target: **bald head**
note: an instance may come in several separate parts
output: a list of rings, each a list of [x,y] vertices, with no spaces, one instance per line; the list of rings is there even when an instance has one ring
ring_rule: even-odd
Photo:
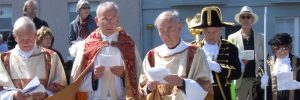
[[[36,17],[36,12],[38,5],[37,7],[37,2],[34,0],[27,0],[24,4],[23,8],[23,12],[25,16],[30,17],[32,19]]]

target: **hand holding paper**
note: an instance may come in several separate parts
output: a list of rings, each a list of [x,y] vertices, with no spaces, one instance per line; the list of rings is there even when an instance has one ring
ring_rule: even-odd
[[[124,67],[122,66],[114,66],[110,68],[112,73],[120,77],[123,77],[124,75]]]
[[[291,90],[300,89],[300,83],[295,80],[293,80],[293,72],[286,72],[282,73],[277,73],[277,86],[278,90]]]
[[[183,81],[184,80],[177,75],[166,75],[168,76],[164,77],[164,79],[168,84],[176,86],[182,86],[183,82],[182,84]]]
[[[35,77],[25,86],[21,92],[30,94],[40,92],[44,92],[42,93],[46,92],[46,91],[45,87],[41,84],[37,76]]]
[[[105,68],[105,67],[98,65],[100,66],[96,66],[96,68],[95,68],[93,73],[95,77],[94,76],[94,80],[101,78],[104,72]]]
[[[18,91],[14,94],[14,98],[17,100],[25,100],[30,96],[28,95],[27,95],[24,93],[20,91]]]
[[[37,99],[40,100],[38,99],[43,99],[47,97],[49,95],[45,92],[35,92],[37,93],[33,93],[30,95]]]
[[[160,83],[156,81],[152,81],[147,83],[147,87],[149,91],[153,91],[157,88],[155,87],[160,84]]]

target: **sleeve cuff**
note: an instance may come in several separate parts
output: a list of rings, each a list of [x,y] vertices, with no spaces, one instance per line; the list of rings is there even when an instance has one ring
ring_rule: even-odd
[[[48,96],[53,96],[55,94],[51,91],[49,90],[45,91],[47,92]]]

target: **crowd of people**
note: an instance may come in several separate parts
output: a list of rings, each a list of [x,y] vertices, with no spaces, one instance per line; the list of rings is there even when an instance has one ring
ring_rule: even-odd
[[[155,19],[154,24],[158,31],[158,34],[163,43],[159,46],[149,50],[142,61],[141,57],[134,41],[126,31],[119,24],[120,18],[118,5],[112,1],[108,1],[100,3],[97,8],[95,17],[91,16],[90,11],[91,7],[87,0],[79,0],[76,5],[76,9],[78,16],[70,23],[69,32],[70,55],[74,57],[70,63],[66,63],[59,52],[52,47],[54,40],[52,30],[45,21],[36,16],[37,4],[35,0],[27,0],[24,4],[23,10],[24,15],[16,20],[9,36],[7,49],[1,49],[0,60],[0,100],[37,100],[49,98],[61,99],[68,98],[79,100],[197,100],[263,100],[264,96],[262,91],[267,90],[266,95],[268,100],[296,100],[300,99],[300,73],[299,69],[300,63],[300,59],[291,53],[292,47],[292,37],[287,33],[277,33],[268,43],[271,47],[273,55],[268,57],[268,59],[264,59],[264,35],[255,31],[252,27],[260,19],[249,6],[244,6],[234,17],[235,20],[241,27],[238,31],[229,35],[227,40],[222,39],[223,27],[233,26],[233,23],[223,22],[221,10],[218,6],[212,6],[204,7],[200,14],[200,22],[194,24],[191,28],[196,29],[201,29],[202,40],[192,43],[183,40],[180,34],[188,34],[183,32],[183,26],[180,19],[178,10],[167,10],[160,13]],[[0,42],[3,43],[3,36],[0,34]],[[30,83],[37,77],[35,81],[36,85]],[[268,63],[264,67],[264,61]],[[29,82],[32,87],[28,86]]]

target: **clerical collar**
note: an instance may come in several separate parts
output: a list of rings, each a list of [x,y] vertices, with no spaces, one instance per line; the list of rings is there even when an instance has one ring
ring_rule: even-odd
[[[111,43],[111,41],[117,41],[118,32],[114,33],[112,35],[108,36],[107,36],[102,33],[100,33],[101,35],[101,39],[102,37],[103,41],[109,41],[107,42]]]
[[[28,58],[31,56],[35,48],[37,48],[36,44],[35,43],[33,49],[27,52],[22,51],[19,46],[18,43],[15,47],[13,52],[15,52],[15,53],[23,58],[27,59]]]
[[[164,57],[172,55],[176,53],[181,52],[187,48],[188,48],[188,44],[184,41],[181,39],[180,42],[175,48],[171,49],[169,48],[164,44],[160,46],[155,48],[154,51],[158,53],[158,55]]]

